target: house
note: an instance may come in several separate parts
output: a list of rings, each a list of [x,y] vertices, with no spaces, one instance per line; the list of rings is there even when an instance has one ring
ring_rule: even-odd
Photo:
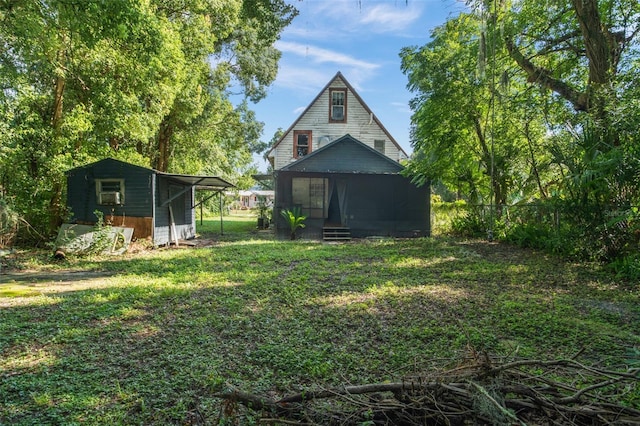
[[[385,236],[408,237],[430,235],[430,185],[417,186],[401,173],[404,167],[400,162],[408,156],[339,71],[277,142],[267,154],[274,170],[276,211],[298,207],[306,217],[305,227],[297,232],[305,238],[348,239],[352,237]],[[290,235],[286,220],[278,215],[275,225],[277,236],[284,237]]]
[[[373,148],[395,161],[399,162],[408,158],[406,153],[391,135],[342,74],[338,72],[269,151],[267,157],[274,170],[278,170],[290,163],[322,147],[344,135],[348,134],[365,144]]]
[[[238,194],[239,197],[238,206],[242,210],[258,208],[261,202],[269,206],[273,206],[275,194],[273,190],[268,190],[248,189],[250,190],[239,191]]]
[[[116,226],[134,228],[133,238],[150,238],[155,246],[163,245],[180,240],[194,238],[196,234],[195,203],[195,189],[212,191],[212,196],[235,186],[216,176],[200,176],[165,173],[110,158],[107,158],[90,164],[72,169],[67,172],[67,204],[71,212],[71,223],[94,224],[97,220],[95,211],[101,212],[105,220]]]

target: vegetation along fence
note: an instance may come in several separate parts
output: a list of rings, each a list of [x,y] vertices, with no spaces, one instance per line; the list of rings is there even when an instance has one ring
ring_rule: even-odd
[[[461,202],[452,203],[434,203],[432,207],[432,229],[434,235],[451,234],[474,236],[484,236],[512,241],[521,245],[548,249],[585,258],[611,260],[640,250],[640,207],[590,204],[576,205],[561,203],[538,203],[511,205],[474,205]]]

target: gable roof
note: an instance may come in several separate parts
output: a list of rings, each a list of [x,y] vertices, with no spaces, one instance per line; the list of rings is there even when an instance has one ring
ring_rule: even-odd
[[[396,174],[405,168],[402,165],[367,145],[347,134],[316,150],[294,162],[280,169],[280,171],[347,173],[388,174]]]
[[[275,149],[294,128],[310,109],[328,89],[332,86],[333,82],[340,78],[347,88],[356,98],[365,110],[390,140],[404,156],[408,158],[407,154],[379,120],[353,87],[342,74],[339,70],[334,77],[326,84],[318,94],[293,123],[283,134],[280,138],[267,153],[267,157],[270,157]]]

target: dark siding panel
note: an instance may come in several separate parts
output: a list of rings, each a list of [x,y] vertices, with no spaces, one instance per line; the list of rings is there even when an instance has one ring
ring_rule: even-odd
[[[152,170],[143,168],[114,160],[106,159],[87,166],[71,170],[68,174],[68,204],[73,214],[73,220],[95,222],[96,218],[94,211],[99,209],[107,219],[110,215],[130,217],[151,217],[153,201],[151,191]],[[96,194],[96,179],[124,179],[125,192],[123,205],[110,206],[98,205]]]
[[[102,212],[106,220],[112,215],[118,218],[153,218],[153,241],[157,246],[170,242],[170,223],[168,206],[160,205],[169,198],[169,184],[168,179],[158,177],[154,170],[111,159],[104,160],[71,170],[67,174],[67,202],[72,214],[72,221],[87,222],[95,223],[96,219],[94,211],[98,210]],[[179,238],[186,239],[195,237],[195,211],[192,207],[195,199],[195,193],[192,187],[185,194],[173,201],[176,227]],[[124,179],[124,204],[116,206],[101,206],[97,205],[96,186],[96,179]],[[187,187],[181,184],[176,186],[178,191]]]
[[[277,178],[276,199],[276,215],[283,209],[291,207],[291,181],[293,177],[328,177],[330,186],[335,180],[347,180],[347,198],[346,225],[350,228],[353,238],[362,238],[370,236],[390,236],[399,237],[430,236],[430,186],[416,187],[409,179],[399,175],[332,174],[307,173],[288,171],[280,171]],[[298,233],[303,238],[321,238],[324,221],[306,219],[306,227]],[[276,223],[276,232],[281,239],[289,236],[289,230],[284,219],[278,216]]]

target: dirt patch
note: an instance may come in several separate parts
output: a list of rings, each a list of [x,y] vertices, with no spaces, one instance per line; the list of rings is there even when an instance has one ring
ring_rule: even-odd
[[[113,276],[116,272],[108,271],[93,271],[71,270],[61,270],[63,271],[35,272],[25,271],[4,273],[0,275],[0,284],[12,283],[31,284],[38,284],[54,282],[59,283],[68,283],[82,281],[90,279]]]

